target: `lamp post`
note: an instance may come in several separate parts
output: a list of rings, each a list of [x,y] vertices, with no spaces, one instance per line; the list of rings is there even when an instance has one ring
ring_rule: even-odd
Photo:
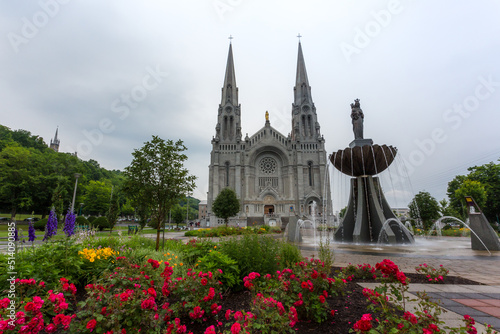
[[[78,173],[75,173],[74,175],[76,179],[75,184],[74,192],[72,202],[71,208],[71,212],[75,211],[74,210],[74,207],[76,195],[78,180],[78,178],[82,175]]]
[[[85,203],[80,203],[79,217],[80,216],[82,215],[82,208],[84,204]]]

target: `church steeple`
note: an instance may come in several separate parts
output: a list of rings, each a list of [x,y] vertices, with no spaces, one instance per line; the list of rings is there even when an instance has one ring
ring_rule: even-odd
[[[222,94],[221,105],[225,105],[226,103],[230,103],[234,106],[238,106],[238,89],[236,85],[235,72],[234,67],[232,47],[232,44],[230,44],[229,49],[226,68],[224,83],[222,90]]]
[[[294,89],[294,104],[299,105],[305,103],[313,104],[312,103],[311,87],[309,85],[307,73],[301,45],[299,40],[298,51],[297,64],[296,79],[296,83]]]
[[[222,88],[222,93],[221,102],[219,106],[218,121],[216,128],[216,136],[213,140],[228,143],[240,142],[241,138],[241,129],[240,106],[238,102],[238,90],[236,83],[233,56],[232,45],[230,42],[223,87]]]
[[[294,89],[294,102],[292,105],[292,139],[306,141],[315,141],[321,139],[319,122],[317,120],[316,109],[312,99],[311,88],[309,84],[302,48],[301,43],[299,40],[298,49],[296,77],[296,81]]]
[[[60,140],[58,138],[58,126],[56,129],[55,135],[53,141],[51,138],[50,147],[50,148],[57,152],[58,152],[59,148]]]

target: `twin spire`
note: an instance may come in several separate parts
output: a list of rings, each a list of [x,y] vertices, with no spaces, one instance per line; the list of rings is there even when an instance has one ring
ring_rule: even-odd
[[[311,86],[310,88],[301,45],[299,40],[297,62],[296,83],[294,89],[294,104],[299,105],[305,103],[312,105]],[[226,68],[224,83],[222,90],[222,97],[221,104],[222,106],[229,102],[234,106],[238,106],[238,90],[236,83],[232,47],[232,43],[230,43]]]

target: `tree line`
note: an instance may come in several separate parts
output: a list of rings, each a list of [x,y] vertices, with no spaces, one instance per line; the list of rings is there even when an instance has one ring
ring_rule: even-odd
[[[49,212],[53,208],[57,215],[62,216],[71,206],[75,184],[75,173],[79,174],[75,205],[75,214],[98,216],[107,215],[110,211],[116,211],[123,216],[139,216],[144,223],[150,218],[151,212],[144,209],[144,205],[135,200],[137,196],[134,189],[127,189],[127,174],[118,170],[109,170],[102,168],[96,160],[83,161],[73,154],[56,152],[49,147],[40,136],[34,135],[26,130],[12,130],[0,124],[0,212],[9,213],[13,221],[17,213],[29,214],[34,213],[44,218]],[[190,197],[188,210],[184,206],[187,202],[184,195],[177,195],[171,208],[177,221],[181,215],[185,219],[188,212],[188,219],[193,220],[197,218],[199,200]]]
[[[465,201],[465,196],[471,196],[479,206],[490,223],[500,223],[500,164],[491,162],[480,166],[469,167],[467,175],[458,175],[448,183],[447,192],[447,199],[440,200],[439,202],[426,191],[422,191],[417,194],[409,204],[409,214],[412,219],[420,219],[426,229],[430,228],[434,220],[442,216],[452,216],[465,221],[467,218],[467,207]]]

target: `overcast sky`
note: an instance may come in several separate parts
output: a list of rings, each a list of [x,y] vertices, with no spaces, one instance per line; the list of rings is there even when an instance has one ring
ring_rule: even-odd
[[[79,158],[97,160],[105,169],[122,169],[131,163],[131,153],[154,135],[167,139],[182,139],[188,148],[188,169],[198,177],[195,198],[206,199],[209,159],[220,100],[229,43],[228,36],[232,34],[236,78],[242,110],[242,133],[251,135],[265,124],[264,112],[269,109],[271,125],[285,135],[289,134],[299,32],[302,45],[314,102],[329,153],[345,148],[353,138],[349,104],[358,97],[365,116],[365,135],[376,143],[397,146],[399,158],[388,173],[380,175],[392,206],[404,207],[416,192],[426,190],[439,200],[445,197],[447,184],[456,174],[465,174],[467,167],[497,160],[500,156],[499,108],[500,104],[500,1],[267,1],[261,0],[121,1],[73,0],[8,1],[0,1],[0,82],[1,124],[13,129],[26,129],[50,142],[58,125],[62,152],[78,152]],[[346,181],[335,174],[332,178],[334,199],[337,207],[345,206]],[[397,167],[407,167],[410,178],[401,178]]]

